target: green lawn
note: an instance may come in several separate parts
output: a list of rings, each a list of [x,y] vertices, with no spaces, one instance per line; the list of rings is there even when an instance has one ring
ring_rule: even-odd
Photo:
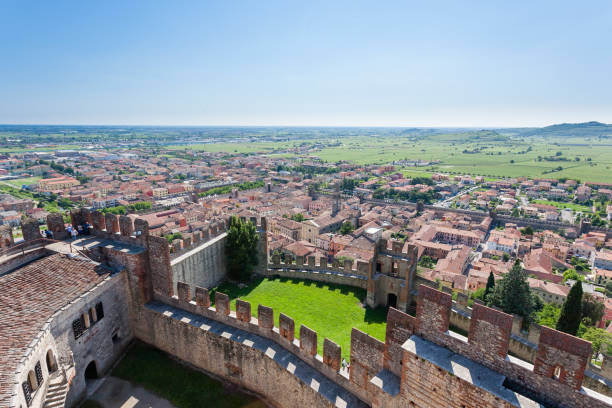
[[[32,177],[24,178],[9,180],[3,180],[7,183],[12,185],[17,188],[21,188],[22,186],[23,185],[34,184],[38,182],[38,181],[43,178],[39,176],[35,177]]]
[[[170,358],[163,352],[145,345],[138,343],[130,350],[113,371],[112,375],[139,385],[163,398],[169,401],[178,408],[199,408],[203,407],[218,408],[265,408],[266,404],[253,397],[242,393],[234,389],[227,388],[219,381],[210,377],[199,371],[189,368]]]
[[[303,324],[318,332],[318,351],[322,355],[323,341],[326,337],[340,345],[342,349],[342,356],[348,360],[350,355],[350,334],[353,327],[361,330],[384,342],[386,327],[386,308],[380,308],[373,310],[362,305],[366,295],[366,290],[345,286],[328,284],[317,282],[279,278],[281,279],[261,279],[244,288],[240,288],[233,284],[223,284],[215,290],[228,294],[231,299],[231,308],[235,311],[235,299],[240,298],[250,302],[253,316],[257,316],[257,308],[259,304],[274,308],[275,325],[278,326],[278,317],[281,312],[295,319],[296,338],[299,338],[299,326]]]

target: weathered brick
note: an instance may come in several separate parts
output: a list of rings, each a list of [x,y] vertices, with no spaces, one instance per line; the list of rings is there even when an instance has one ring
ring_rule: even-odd
[[[313,330],[304,325],[300,325],[300,349],[308,355],[315,356],[317,353],[317,333]]]
[[[340,370],[341,362],[341,348],[338,344],[326,338],[325,337],[323,345],[323,362],[334,370],[336,371]]]
[[[468,339],[470,344],[478,349],[482,356],[486,358],[504,358],[507,354],[512,327],[512,316],[497,310],[481,305],[475,304],[473,306]]]
[[[191,301],[191,293],[189,284],[182,282],[177,282],[177,290],[178,298],[182,301],[188,302]]]
[[[258,325],[262,328],[271,330],[274,326],[273,309],[269,307],[264,306],[260,304],[258,307]]]
[[[229,315],[230,313],[230,303],[229,296],[226,294],[219,292],[215,292],[215,305],[216,311],[218,314],[225,315]]]
[[[196,287],[195,290],[195,296],[196,304],[199,306],[206,307],[206,308],[210,307],[210,298],[209,291],[205,288],[200,287]]]
[[[248,302],[237,298],[236,303],[236,316],[238,320],[245,322],[250,322],[251,318],[251,304]]]
[[[291,342],[294,340],[295,333],[295,329],[294,320],[290,317],[280,312],[279,317],[279,331],[281,336]]]

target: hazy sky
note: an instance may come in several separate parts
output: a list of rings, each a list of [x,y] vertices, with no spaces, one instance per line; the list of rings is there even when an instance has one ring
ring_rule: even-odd
[[[612,1],[371,1],[202,1],[50,1],[0,0],[0,123],[192,125],[504,126],[524,126],[595,120],[612,123]]]

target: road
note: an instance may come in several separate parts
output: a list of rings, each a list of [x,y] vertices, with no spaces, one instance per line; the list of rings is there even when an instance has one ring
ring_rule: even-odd
[[[461,190],[451,197],[447,198],[448,199],[438,201],[437,203],[433,204],[434,206],[444,208],[448,208],[454,199],[464,194],[467,194],[479,188],[477,185],[464,190]]]

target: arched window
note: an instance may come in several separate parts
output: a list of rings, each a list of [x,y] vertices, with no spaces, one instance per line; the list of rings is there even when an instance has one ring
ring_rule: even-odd
[[[96,312],[93,306],[89,310],[88,315],[89,313],[89,317],[91,324],[95,323],[98,319],[97,318]]]
[[[89,317],[89,313],[84,313],[82,314],[82,318],[84,325],[85,329],[87,329],[91,326],[91,322]]]
[[[47,351],[46,360],[47,368],[49,373],[55,372],[58,369],[56,360],[52,350],[51,349]]]
[[[35,392],[38,388],[38,383],[34,370],[30,370],[28,374],[28,382],[31,392]]]

